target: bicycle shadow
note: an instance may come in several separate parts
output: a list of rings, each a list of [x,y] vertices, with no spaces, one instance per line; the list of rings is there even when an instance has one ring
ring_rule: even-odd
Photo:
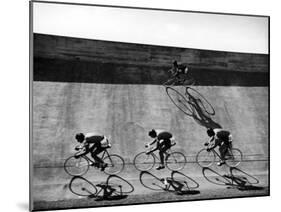
[[[214,121],[214,120],[210,117],[215,115],[215,111],[213,107],[205,97],[196,90],[194,88],[188,87],[185,88],[185,93],[180,92],[179,90],[168,86],[166,88],[166,92],[172,103],[186,115],[193,118],[198,124],[207,128],[222,128],[222,126]]]
[[[189,105],[192,111],[192,112],[191,116],[198,124],[207,128],[214,128],[212,129],[218,128],[222,128],[222,126],[211,118],[211,116],[215,115],[215,111],[212,105],[207,101],[205,97],[196,90],[192,88],[188,87],[187,86],[185,96],[187,97]],[[208,108],[206,110],[206,107],[210,107]],[[192,91],[194,92],[189,92]],[[205,101],[205,106],[204,104]]]
[[[149,190],[160,191],[171,192],[177,195],[195,195],[200,193],[200,191],[196,190],[195,189],[199,187],[199,185],[195,180],[188,176],[178,171],[172,171],[171,173],[171,177],[168,177],[160,178],[153,174],[147,171],[141,171],[140,174],[139,179],[141,184],[146,188],[151,189]]]
[[[235,167],[231,167],[229,170],[229,174],[221,174],[218,172],[208,167],[206,167],[202,169],[202,171],[203,175],[206,180],[211,183],[216,185],[225,186],[229,189],[237,189],[241,191],[258,190],[263,190],[264,188],[260,186],[256,186],[254,185],[259,183],[259,180],[255,177],[244,171],[240,169]]]
[[[124,199],[128,197],[128,194],[133,192],[134,188],[132,184],[125,179],[117,175],[109,175],[106,180],[105,182],[97,183],[99,184],[94,184],[85,178],[80,176],[76,176],[72,178],[69,184],[69,190],[74,194],[79,196],[83,196],[90,199],[95,199],[95,201],[101,201],[108,200],[106,201],[119,200]]]

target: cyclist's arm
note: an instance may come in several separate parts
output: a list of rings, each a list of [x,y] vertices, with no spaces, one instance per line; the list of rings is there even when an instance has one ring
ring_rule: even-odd
[[[213,136],[212,138],[211,137],[207,143],[206,141],[205,145],[207,146],[207,148],[211,150],[212,149],[216,147],[215,142],[216,144],[215,139]]]
[[[88,143],[84,143],[75,147],[75,150],[80,151],[76,153],[76,154],[74,155],[78,157],[83,156],[89,153],[89,145]]]
[[[215,148],[221,143],[220,139],[216,138],[214,138],[214,139],[210,144],[208,148],[210,149],[214,149]]]
[[[158,139],[154,139],[151,143],[148,144],[151,145],[152,145],[157,142]]]

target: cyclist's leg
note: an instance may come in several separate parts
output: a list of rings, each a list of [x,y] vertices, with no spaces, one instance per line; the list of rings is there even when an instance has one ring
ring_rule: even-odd
[[[159,154],[160,160],[161,165],[155,169],[161,169],[165,167],[164,164],[164,150],[163,152],[164,148],[164,142],[162,142],[162,143],[158,145]]]
[[[101,147],[100,144],[95,144],[94,146],[96,147],[92,149],[94,150],[91,152],[92,159],[93,158],[98,165],[98,167],[102,167],[104,163],[103,160],[97,155],[104,151],[104,148]]]
[[[220,154],[222,161],[225,161],[225,157],[228,150],[228,145],[224,143],[219,147]]]
[[[164,140],[160,146],[159,151],[160,160],[162,165],[163,167],[164,165],[164,154],[165,154],[167,150],[171,148],[171,143],[170,139],[166,139],[168,140]]]

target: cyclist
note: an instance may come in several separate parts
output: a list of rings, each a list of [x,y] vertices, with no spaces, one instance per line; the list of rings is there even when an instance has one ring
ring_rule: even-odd
[[[145,145],[147,147],[156,143],[156,147],[151,150],[145,154],[149,154],[154,151],[159,150],[159,153],[161,165],[158,165],[160,166],[155,169],[159,170],[165,168],[164,161],[164,152],[165,154],[167,150],[171,148],[172,144],[172,141],[174,141],[174,139],[173,135],[169,132],[162,130],[156,130],[152,129],[148,134],[150,137],[154,139],[151,143]]]
[[[187,76],[188,72],[189,71],[187,66],[184,64],[178,64],[176,60],[173,62],[173,66],[171,70],[168,71],[172,73],[172,77],[174,77],[178,80],[180,81],[181,80],[180,78],[184,76],[186,76]],[[185,78],[187,77],[183,77]]]
[[[105,150],[106,148],[110,148],[111,146],[106,136],[102,135],[98,135],[94,133],[88,133],[84,135],[83,133],[79,133],[75,135],[75,140],[76,138],[77,142],[81,143],[82,147],[77,147],[74,149],[78,150],[84,147],[85,147],[85,151],[81,153],[76,155],[75,157],[78,158],[89,153],[91,153],[91,155],[94,160],[97,164],[92,164],[90,165],[95,165],[103,171],[107,166],[107,164],[103,162],[103,160],[97,155],[99,154]]]
[[[232,136],[230,132],[229,131],[217,128],[217,129],[208,128],[207,131],[208,136],[210,137],[210,140],[204,144],[207,146],[208,146],[207,151],[211,151],[210,150],[215,148],[219,145],[219,149],[221,160],[217,165],[220,166],[225,163],[225,157],[228,151],[228,149],[231,149],[232,145]]]

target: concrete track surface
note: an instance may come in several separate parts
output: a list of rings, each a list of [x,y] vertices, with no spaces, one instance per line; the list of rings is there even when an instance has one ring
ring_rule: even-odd
[[[178,109],[169,98],[165,86],[155,85],[107,84],[85,83],[55,82],[46,82],[34,81],[33,86],[33,189],[35,209],[39,210],[55,208],[82,207],[109,205],[115,205],[188,200],[245,196],[269,195],[268,182],[268,87],[192,86],[206,98],[214,109],[215,115],[209,116],[198,113],[188,116]],[[125,170],[119,175],[133,185],[134,191],[124,199],[97,201],[93,199],[82,198],[70,192],[68,187],[71,177],[64,171],[63,166],[64,160],[73,154],[75,144],[74,135],[78,132],[94,132],[104,133],[110,138],[112,145],[110,152],[121,155],[126,161]],[[146,133],[152,128],[169,130],[174,134],[177,144],[173,149],[183,152],[187,158],[187,164],[181,172],[195,180],[200,186],[193,195],[177,195],[173,193],[162,191],[154,191],[144,187],[139,181],[140,173],[132,164],[133,159],[136,154],[144,149],[144,143],[150,140]],[[257,180],[254,189],[246,189],[242,191],[233,186],[216,184],[216,175],[221,176],[230,172],[226,166],[218,167],[214,166],[207,170],[203,170],[195,162],[196,153],[203,148],[203,144],[208,138],[206,134],[206,127],[220,126],[232,132],[234,141],[233,145],[241,150],[244,155],[243,161],[239,167],[240,175],[246,174]],[[94,183],[99,183],[106,180],[106,175],[95,169],[90,169],[85,178]],[[159,171],[153,170],[151,172],[161,178],[171,175],[167,169]],[[180,86],[175,87],[181,93],[185,93],[185,87]]]

